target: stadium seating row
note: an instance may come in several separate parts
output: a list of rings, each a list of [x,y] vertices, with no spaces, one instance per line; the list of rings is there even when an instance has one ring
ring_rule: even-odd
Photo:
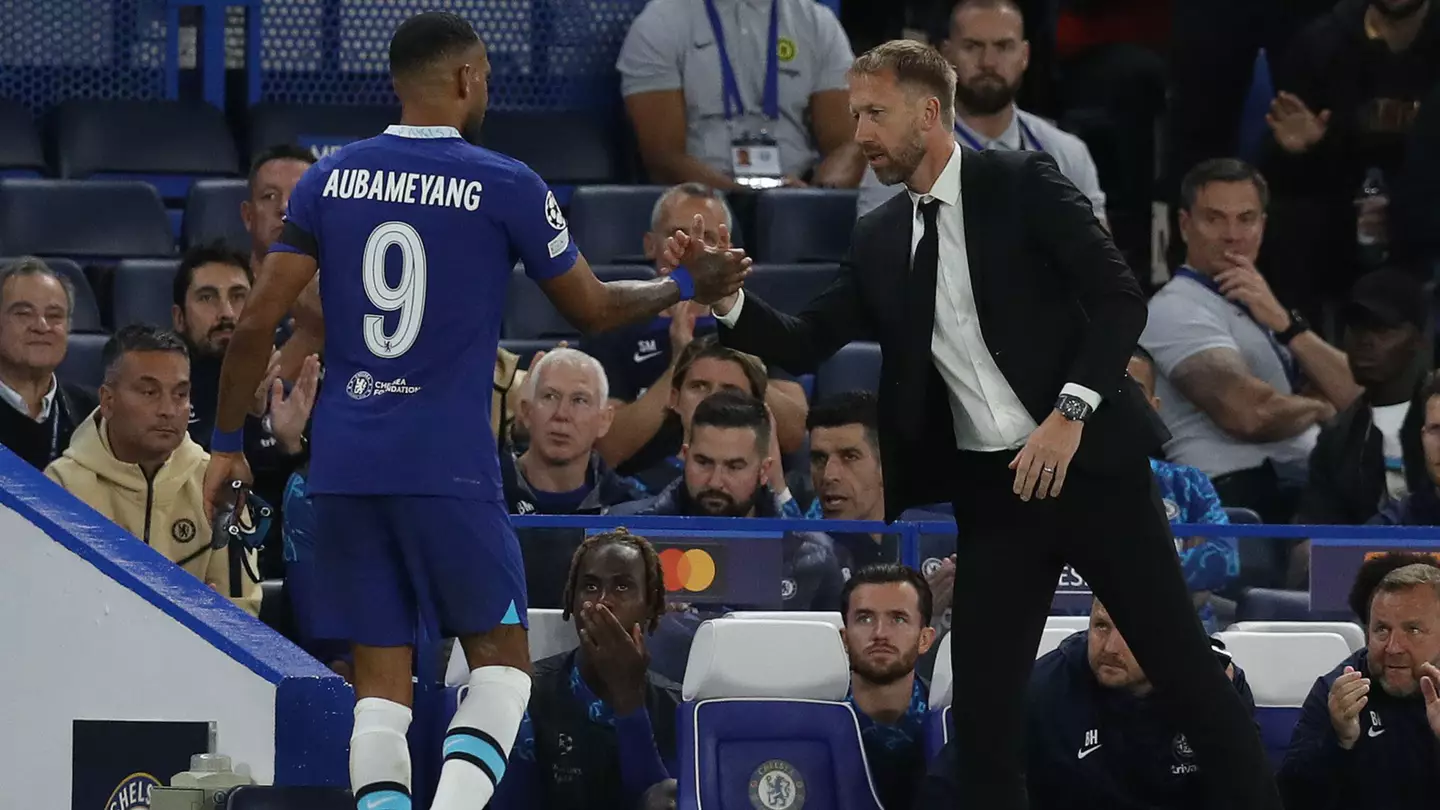
[[[702,624],[693,644],[685,676],[679,730],[681,806],[731,806],[719,798],[739,788],[741,796],[767,760],[782,759],[804,778],[809,796],[828,799],[819,806],[853,808],[879,807],[864,764],[858,725],[846,700],[850,670],[837,629],[840,616],[832,613],[741,612]],[[1283,755],[1300,708],[1314,681],[1347,657],[1364,636],[1354,624],[1312,623],[1260,623],[1219,634],[1236,661],[1246,672],[1257,701],[1257,717],[1268,751],[1277,763]],[[936,755],[954,730],[951,715],[950,635],[942,640],[930,689],[931,714],[926,729],[927,754]],[[572,624],[560,620],[559,611],[530,610],[532,652],[539,658],[561,653],[577,645]],[[1085,617],[1050,617],[1038,655],[1044,655],[1085,624]],[[463,658],[452,662],[449,684],[465,681]],[[460,686],[451,688],[458,700]]]
[[[244,136],[235,139],[222,111],[204,102],[158,101],[74,101],[59,105],[48,120],[49,150],[28,110],[17,102],[0,100],[0,173],[12,176],[78,178],[103,177],[140,177],[152,182],[167,200],[183,200],[191,183],[202,177],[231,177],[244,174],[249,156],[276,144],[294,144],[313,150],[318,156],[346,143],[375,135],[400,118],[396,107],[261,104],[249,110]],[[603,183],[630,178],[613,121],[588,111],[495,111],[488,114],[481,137],[484,145],[526,161],[551,182],[566,184]]]
[[[177,234],[182,247],[217,240],[248,253],[250,244],[239,215],[240,204],[247,196],[246,180],[235,178],[194,178],[178,198],[166,197],[164,177],[136,172],[123,176],[94,174],[91,180],[12,178],[0,180],[0,251],[7,255],[29,254],[113,261],[122,258],[174,256]],[[777,264],[837,263],[847,250],[855,212],[855,191],[814,189],[776,189],[760,193],[757,199],[757,232],[748,247],[756,261]],[[592,264],[646,264],[641,252],[642,236],[649,230],[652,209],[664,186],[581,186],[572,195],[569,217],[576,241]],[[178,200],[184,208],[171,211],[166,204]]]

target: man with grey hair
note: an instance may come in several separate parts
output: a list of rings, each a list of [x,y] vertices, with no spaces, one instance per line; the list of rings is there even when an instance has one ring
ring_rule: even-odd
[[[652,321],[597,335],[586,335],[578,348],[600,361],[610,380],[610,399],[616,410],[610,430],[598,441],[597,448],[605,460],[623,475],[633,475],[658,465],[678,452],[682,439],[680,427],[668,408],[676,360],[694,338],[715,332],[715,320],[706,307],[683,301]],[[657,201],[652,212],[650,231],[643,236],[644,257],[655,262],[660,275],[670,272],[658,262],[666,236],[678,229],[688,230],[695,216],[703,217],[706,242],[713,244],[717,241],[719,224],[733,225],[733,215],[722,193],[701,183],[683,183],[667,189]],[[774,415],[782,453],[797,451],[804,441],[807,401],[802,387],[783,371],[771,368],[766,401]]]
[[[640,498],[640,494],[616,475],[593,448],[611,427],[615,409],[608,400],[609,385],[605,370],[596,359],[571,347],[553,348],[532,367],[524,383],[529,395],[521,401],[519,418],[530,435],[529,447],[518,458],[510,448],[501,452],[501,476],[510,514],[601,514],[612,505]],[[573,552],[583,539],[583,532],[571,529],[521,529],[517,532],[524,558],[530,607],[562,607],[562,596]]]
[[[1305,702],[1277,778],[1288,807],[1325,810],[1353,807],[1393,809],[1432,806],[1440,792],[1440,642],[1440,568],[1419,562],[1393,570],[1382,579],[1371,595],[1367,645],[1317,680]]]
[[[76,425],[97,407],[95,394],[80,385],[60,382],[54,372],[66,355],[75,295],[72,283],[36,257],[24,257],[0,268],[0,401],[0,443],[37,469],[43,469],[67,449]]]

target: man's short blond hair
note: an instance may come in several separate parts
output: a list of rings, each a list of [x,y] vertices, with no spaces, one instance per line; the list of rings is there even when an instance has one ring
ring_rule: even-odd
[[[886,73],[892,74],[903,89],[912,92],[917,91],[938,99],[943,120],[953,126],[955,110],[955,91],[957,80],[955,69],[936,48],[919,42],[901,39],[888,41],[869,50],[856,59],[849,71],[851,75],[874,76]]]

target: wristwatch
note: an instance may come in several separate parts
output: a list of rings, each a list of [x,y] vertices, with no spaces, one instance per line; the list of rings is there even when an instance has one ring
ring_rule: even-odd
[[[1065,418],[1070,421],[1085,423],[1094,411],[1089,404],[1079,397],[1069,394],[1061,394],[1056,403],[1055,408]]]
[[[1293,309],[1289,311],[1292,322],[1289,328],[1281,332],[1275,334],[1276,341],[1282,345],[1287,345],[1296,337],[1306,332],[1311,331],[1312,327],[1306,318],[1297,310]]]

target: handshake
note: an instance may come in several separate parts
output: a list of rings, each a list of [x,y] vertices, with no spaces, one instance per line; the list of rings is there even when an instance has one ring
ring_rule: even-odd
[[[712,307],[718,315],[724,315],[733,307],[745,279],[751,271],[752,259],[741,249],[732,247],[728,228],[724,223],[717,228],[718,237],[712,245],[704,239],[704,221],[700,215],[695,215],[689,231],[679,230],[666,239],[660,254],[659,267],[662,273],[671,274],[681,288],[682,297]],[[675,274],[679,269],[684,274]]]

